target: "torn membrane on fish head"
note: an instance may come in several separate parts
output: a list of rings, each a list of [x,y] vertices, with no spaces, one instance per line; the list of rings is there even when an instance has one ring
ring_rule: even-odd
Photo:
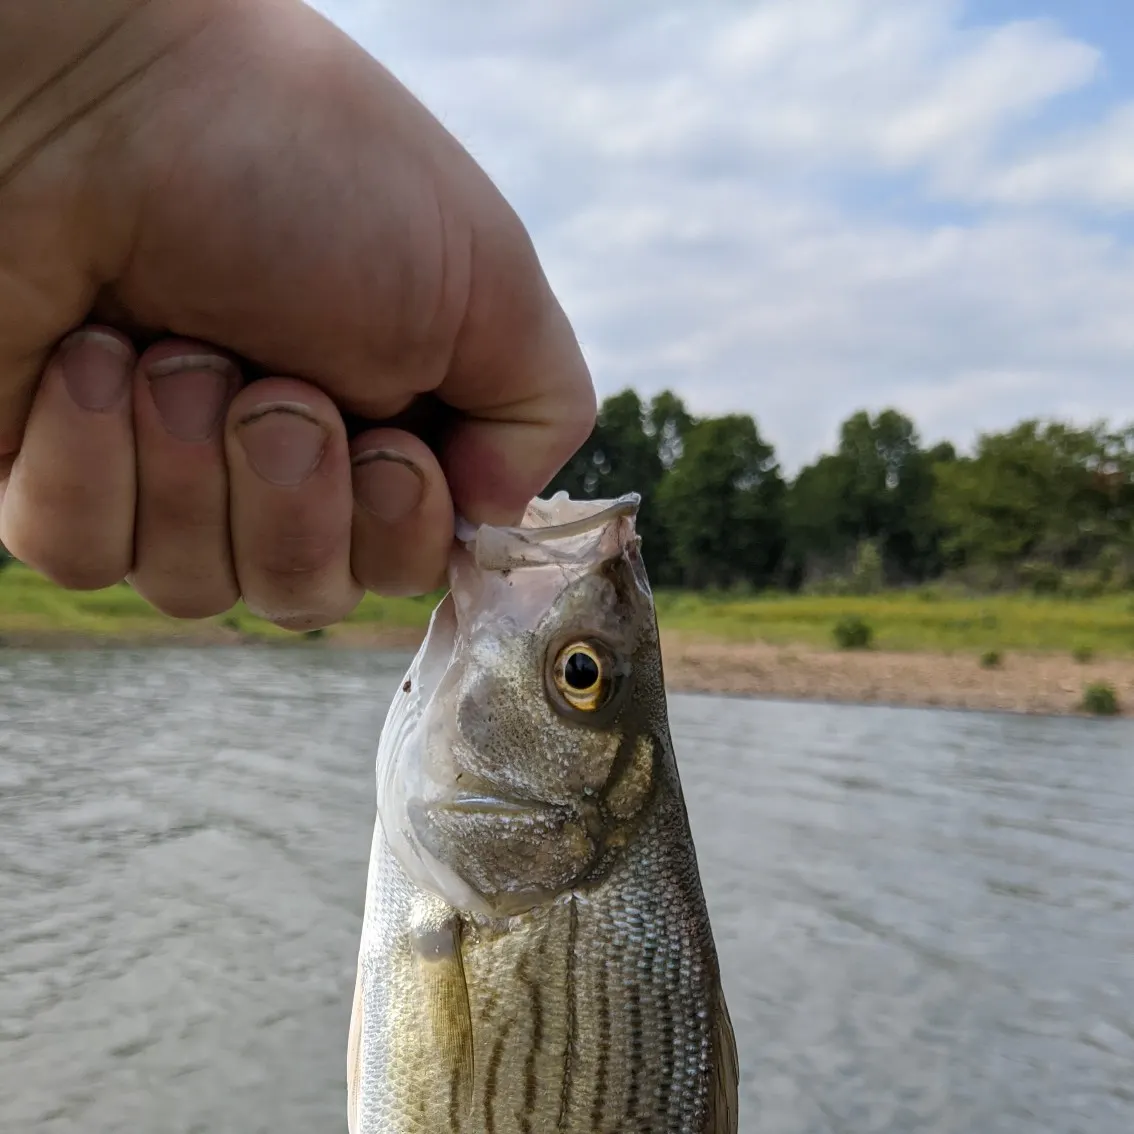
[[[498,915],[520,911],[599,878],[627,838],[654,789],[655,738],[665,723],[654,611],[633,528],[638,498],[579,503],[561,496],[533,503],[520,529],[482,527],[454,553],[450,569],[451,593],[437,614],[409,680],[421,683],[405,695],[399,720],[387,725],[390,743],[379,810],[389,843],[412,879],[458,908]]]

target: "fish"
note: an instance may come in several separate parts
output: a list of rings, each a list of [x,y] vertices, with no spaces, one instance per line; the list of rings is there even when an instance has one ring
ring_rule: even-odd
[[[433,613],[426,636],[387,712],[376,759],[377,804],[347,1051],[347,1118],[350,1134],[737,1134],[739,1060],[670,733],[657,620],[636,526],[638,495],[590,502],[560,493],[532,502],[519,526],[461,525],[449,563],[448,592]]]

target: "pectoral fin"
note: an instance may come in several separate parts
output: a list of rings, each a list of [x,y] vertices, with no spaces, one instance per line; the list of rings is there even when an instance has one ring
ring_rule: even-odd
[[[456,914],[447,909],[442,917],[436,909],[417,912],[410,936],[411,948],[415,959],[427,1024],[431,1031],[432,1046],[450,1076],[450,1109],[463,1116],[471,1109],[473,1083],[473,1039],[470,1003],[461,952],[460,923]]]
[[[709,1097],[709,1111],[703,1134],[738,1134],[738,1106],[739,1064],[734,1032],[723,993],[718,983],[713,1032],[713,1066]]]

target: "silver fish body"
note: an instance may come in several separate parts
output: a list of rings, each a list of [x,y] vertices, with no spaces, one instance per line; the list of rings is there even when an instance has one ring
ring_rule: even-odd
[[[562,495],[533,504],[521,529],[482,529],[453,557],[450,594],[434,614],[429,633],[386,720],[378,760],[379,793],[348,1052],[348,1117],[351,1134],[737,1134],[737,1070],[735,1046],[668,727],[656,619],[633,528],[637,499],[574,503]]]

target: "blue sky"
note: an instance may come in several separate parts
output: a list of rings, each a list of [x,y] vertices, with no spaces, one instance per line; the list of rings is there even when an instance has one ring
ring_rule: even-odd
[[[519,210],[578,332],[601,394],[632,385],[647,395],[668,385],[700,413],[750,411],[791,469],[833,443],[839,421],[858,408],[898,407],[913,415],[928,442],[946,436],[966,446],[978,430],[1004,427],[1026,415],[1134,421],[1134,38],[1125,4],[1110,0],[1046,3],[1023,0],[817,0],[500,0],[322,0],[316,5],[393,70],[469,148]]]

